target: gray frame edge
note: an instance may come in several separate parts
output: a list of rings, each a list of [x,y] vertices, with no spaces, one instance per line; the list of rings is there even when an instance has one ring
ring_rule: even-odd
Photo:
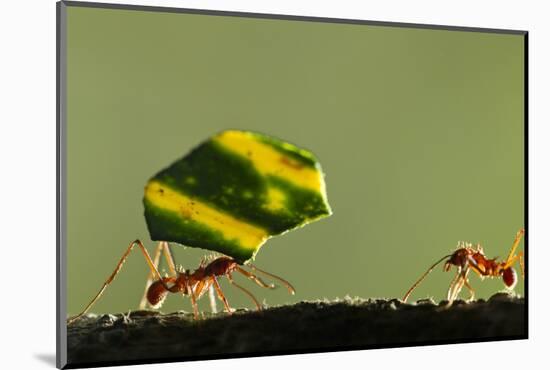
[[[147,11],[171,13],[179,13],[203,15],[252,18],[261,19],[331,23],[352,24],[376,26],[421,29],[454,31],[475,32],[518,35],[522,35],[527,34],[528,30],[499,29],[476,27],[471,27],[444,25],[382,21],[367,20],[344,18],[332,18],[317,16],[308,16],[262,13],[258,13],[234,11],[213,10],[192,8],[183,8],[160,6],[123,4],[96,2],[87,2],[67,0],[61,0],[66,6],[77,7],[107,9],[112,9],[136,11]]]
[[[56,2],[56,9],[56,132],[56,215],[56,286],[57,290],[56,299],[56,367],[61,369],[67,365],[67,335],[66,318],[67,314],[66,299],[67,289],[66,258],[67,254],[66,231],[67,210],[66,205],[66,130],[67,94],[66,90],[67,58],[67,5],[63,2]]]

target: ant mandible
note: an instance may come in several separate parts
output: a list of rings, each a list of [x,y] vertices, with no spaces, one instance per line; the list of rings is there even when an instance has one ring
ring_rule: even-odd
[[[517,274],[512,266],[519,260],[522,276],[524,276],[523,251],[516,254],[514,254],[525,232],[522,227],[517,233],[506,260],[497,263],[496,258],[491,259],[487,259],[480,244],[474,249],[470,243],[459,242],[456,251],[449,255],[444,256],[430,267],[413,285],[406,293],[402,300],[406,302],[411,293],[436,266],[444,260],[448,258],[444,265],[444,271],[449,271],[452,266],[457,266],[457,272],[451,283],[447,293],[448,306],[451,306],[453,302],[457,297],[464,285],[466,286],[470,293],[469,301],[473,301],[475,293],[467,278],[467,275],[471,269],[482,279],[486,277],[501,277],[506,287],[511,290],[514,288],[517,282]]]
[[[246,270],[233,258],[222,256],[208,262],[206,258],[201,261],[200,267],[193,272],[182,269],[177,270],[168,242],[159,242],[153,260],[140,240],[135,240],[130,244],[118,263],[113,272],[104,283],[102,287],[82,312],[68,319],[69,325],[86,314],[99,299],[107,288],[118,274],[131,251],[137,245],[140,249],[147,263],[150,270],[145,289],[139,308],[143,310],[148,302],[153,308],[159,308],[167,297],[168,293],[177,293],[190,296],[195,320],[199,318],[197,300],[208,290],[214,288],[219,298],[223,303],[227,312],[231,314],[232,310],[222,290],[218,280],[219,277],[226,276],[229,282],[249,296],[253,301],[257,309],[261,311],[261,306],[255,297],[246,289],[235,282],[232,277],[232,272],[238,272],[250,279],[260,286],[265,288],[274,289],[275,285],[266,283],[253,273]],[[248,263],[248,265],[253,270],[259,272],[279,281],[286,286],[291,294],[295,294],[295,290],[289,282],[277,276],[262,270]],[[158,269],[161,253],[165,256],[171,276],[161,277]]]

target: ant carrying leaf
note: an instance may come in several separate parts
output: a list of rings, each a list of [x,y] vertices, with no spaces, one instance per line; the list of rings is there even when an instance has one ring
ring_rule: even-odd
[[[149,275],[140,308],[144,308],[148,302],[152,307],[158,307],[169,293],[178,293],[190,297],[193,306],[194,316],[198,317],[197,301],[206,291],[215,292],[227,311],[232,312],[217,280],[225,275],[229,282],[249,296],[257,308],[262,308],[255,297],[246,289],[234,282],[232,273],[239,273],[263,288],[274,288],[274,284],[266,284],[257,274],[262,274],[279,281],[294,295],[294,289],[286,280],[257,268],[250,264],[262,245],[270,238],[332,214],[327,198],[323,172],[319,163],[312,153],[281,140],[258,133],[236,130],[226,130],[209,138],[184,156],[156,174],[146,183],[143,200],[145,219],[151,239],[159,243],[153,260],[140,240],[136,240],[129,245],[112,273],[95,296],[81,313],[69,319],[70,324],[87,313],[111,283],[134,247],[139,246],[149,268]],[[208,263],[204,260],[198,268],[192,272],[182,269],[177,271],[168,242],[214,251],[226,255],[212,260]],[[165,256],[170,272],[169,276],[163,278],[158,270],[161,253]]]
[[[406,293],[402,300],[406,302],[411,293],[438,264],[448,258],[444,265],[444,271],[449,271],[452,266],[457,266],[457,272],[451,283],[447,293],[448,306],[450,306],[457,298],[463,287],[466,286],[470,293],[469,302],[474,299],[475,293],[467,277],[470,270],[474,271],[480,278],[491,277],[501,277],[507,289],[513,290],[518,280],[516,272],[512,266],[519,261],[522,277],[524,276],[523,252],[516,253],[516,250],[525,232],[522,227],[517,233],[514,241],[506,259],[498,263],[496,258],[488,259],[485,255],[481,245],[477,244],[476,248],[473,248],[472,244],[460,242],[455,252],[449,255],[444,256],[430,267],[412,286]]]
[[[253,281],[261,287],[274,289],[275,285],[266,283],[255,274],[245,270],[232,258],[223,256],[215,259],[208,263],[204,260],[196,271],[190,272],[185,270],[177,271],[168,243],[164,242],[159,243],[153,261],[141,241],[137,240],[131,243],[112,273],[95,296],[82,312],[68,320],[69,325],[87,313],[103,294],[107,287],[115,278],[134,246],[138,246],[141,250],[150,269],[150,273],[148,277],[144,294],[140,304],[140,309],[145,309],[147,303],[154,308],[160,308],[169,293],[178,293],[190,296],[193,308],[194,316],[198,320],[199,315],[197,300],[209,289],[213,286],[219,298],[223,303],[228,313],[233,312],[218,282],[219,277],[226,276],[231,284],[241,290],[252,299],[257,309],[261,311],[261,306],[255,297],[248,290],[234,282],[232,276],[232,272],[238,272]],[[253,270],[262,273],[279,281],[286,286],[291,294],[295,294],[295,290],[289,282],[277,276],[261,270],[253,265],[248,266]],[[161,277],[158,268],[160,256],[163,251],[170,270],[171,276]]]

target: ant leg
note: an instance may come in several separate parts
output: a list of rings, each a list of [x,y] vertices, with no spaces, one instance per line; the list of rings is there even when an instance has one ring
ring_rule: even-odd
[[[247,277],[253,281],[258,285],[265,288],[274,289],[276,285],[272,284],[269,284],[265,283],[262,279],[251,273],[238,266],[237,265],[236,270],[237,271]]]
[[[229,273],[227,276],[230,283],[241,290],[251,298],[254,302],[257,308],[257,310],[261,310],[262,309],[261,306],[257,300],[250,291],[249,291],[243,287],[233,281],[232,277]]]
[[[524,271],[523,256],[523,252],[519,252],[516,256],[512,257],[511,259],[507,261],[503,267],[503,269],[506,269],[512,266],[515,262],[519,260],[520,265],[522,274],[522,278],[524,275]]]
[[[168,242],[164,242],[164,246],[163,250],[165,258],[167,262],[170,272],[173,276],[177,276],[177,271],[174,258],[170,246]]]
[[[459,281],[459,284],[457,284],[457,289],[455,295],[453,299],[454,300],[458,299],[458,297],[461,291],[465,284],[466,279],[463,277],[461,277]]]
[[[195,293],[197,297],[201,297],[203,293],[203,291],[207,289],[208,291],[208,295],[210,304],[211,312],[215,314],[216,313],[218,312],[217,308],[215,292],[214,288],[210,279],[207,285],[204,280],[201,280],[196,286],[195,291],[196,289],[196,293]]]
[[[121,269],[128,256],[134,247],[134,246],[138,245],[140,248],[147,263],[151,273],[155,278],[162,281],[160,274],[152,260],[147,251],[140,240],[135,240],[130,244],[118,263],[115,268],[113,272],[104,283],[102,287],[96,295],[84,309],[81,313],[68,319],[67,324],[69,325],[79,318],[86,314],[93,305],[102,295],[107,287],[114,279]],[[168,291],[168,286],[163,282],[163,284]]]
[[[467,302],[471,302],[474,300],[475,296],[475,292],[473,288],[469,283],[468,279],[465,276],[464,281],[464,283],[469,291],[470,292],[470,296],[467,301]]]
[[[519,258],[520,267],[522,275],[522,277],[523,279],[525,275],[524,270],[524,264],[523,253],[519,253],[521,254],[518,254]]]
[[[194,290],[196,298],[199,299],[202,295],[204,290],[211,287],[211,282],[210,282],[206,280],[201,280],[195,285],[195,289]],[[208,286],[207,284],[208,282]]]
[[[468,298],[467,302],[473,302],[473,301],[475,298],[475,292],[471,285],[469,284],[468,280],[464,280],[464,283],[468,289],[470,293],[470,297]]]
[[[150,270],[147,278],[143,295],[139,305],[139,309],[143,311],[146,307],[147,301],[146,294],[147,296],[147,291],[153,280],[153,272],[151,271]],[[163,242],[159,242],[154,254],[153,263],[156,269],[158,270],[162,248],[163,248]]]
[[[514,257],[515,250],[516,250],[525,232],[525,231],[522,227],[517,233],[513,244],[505,261],[508,268],[511,264],[511,261]]]
[[[457,284],[458,284],[458,280],[460,277],[460,271],[457,271],[457,272],[452,281],[448,290],[447,297],[448,302],[447,307],[451,306],[454,300],[453,296],[454,297]]]
[[[467,275],[469,272],[469,268],[462,269],[461,267],[460,271],[460,275],[455,287],[454,297],[453,295],[452,300],[452,301],[456,300],[464,285],[469,285],[467,280]]]
[[[454,285],[447,307],[450,307],[454,301],[458,298],[458,296],[464,285],[466,285],[470,291],[470,299],[473,299],[473,290],[469,284],[467,280],[467,274],[470,272],[468,267],[465,268],[459,267],[457,274],[454,281]]]
[[[153,261],[154,265],[157,270],[160,262],[160,253],[163,253],[167,262],[172,277],[177,277],[177,273],[175,265],[173,256],[168,243],[163,241],[158,244]],[[144,292],[141,300],[139,305],[139,309],[145,309],[147,304],[147,291],[153,280],[153,275],[152,271],[150,271],[146,282]]]
[[[211,309],[211,312],[215,314],[216,312],[217,314],[217,306],[216,302],[214,289],[212,285],[210,285],[208,291]]]
[[[195,293],[192,288],[186,280],[186,289],[190,296],[193,309],[194,317],[196,319],[200,318],[199,317],[198,305],[197,305]]]
[[[453,294],[451,298],[451,301],[454,302],[458,297],[458,296],[464,285],[464,278],[461,276],[460,276],[457,281],[454,288]]]
[[[187,282],[186,288],[190,295],[195,319],[199,319],[199,313],[197,301],[202,295],[204,290],[211,288],[211,281],[201,280],[197,283],[196,283],[194,288]]]
[[[213,287],[211,282],[208,286],[208,295],[211,311],[213,313],[217,313],[217,307],[215,295],[214,291],[214,287]],[[201,261],[201,266],[205,266],[207,265],[206,260],[203,259],[203,261]]]
[[[284,285],[286,286],[289,291],[289,293],[293,295],[295,294],[295,290],[294,288],[289,282],[282,278],[276,275],[272,274],[260,269],[255,266],[249,263],[249,267],[256,271],[257,271],[266,275],[279,281]]]
[[[213,284],[214,282],[214,288],[216,289],[216,293],[218,293],[218,297],[220,298],[228,313],[230,314],[234,311],[231,311],[231,307],[229,306],[229,302],[227,302],[227,298],[225,298],[225,296],[222,291],[222,288],[218,282],[218,279],[214,276],[211,277]]]

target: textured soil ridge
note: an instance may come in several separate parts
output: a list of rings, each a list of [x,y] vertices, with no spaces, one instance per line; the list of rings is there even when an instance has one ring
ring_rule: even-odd
[[[526,338],[525,299],[498,292],[488,300],[479,300],[469,303],[459,300],[446,309],[446,300],[437,304],[431,300],[422,300],[408,305],[398,300],[349,298],[318,301],[306,301],[295,304],[266,308],[261,311],[238,310],[231,315],[225,313],[205,314],[201,320],[194,320],[192,314],[182,311],[166,314],[153,311],[133,311],[125,314],[107,315],[88,315],[68,327],[68,365],[93,364],[105,361],[112,362],[199,359],[260,354],[293,353],[369,348],[406,345],[443,343],[478,340]]]

